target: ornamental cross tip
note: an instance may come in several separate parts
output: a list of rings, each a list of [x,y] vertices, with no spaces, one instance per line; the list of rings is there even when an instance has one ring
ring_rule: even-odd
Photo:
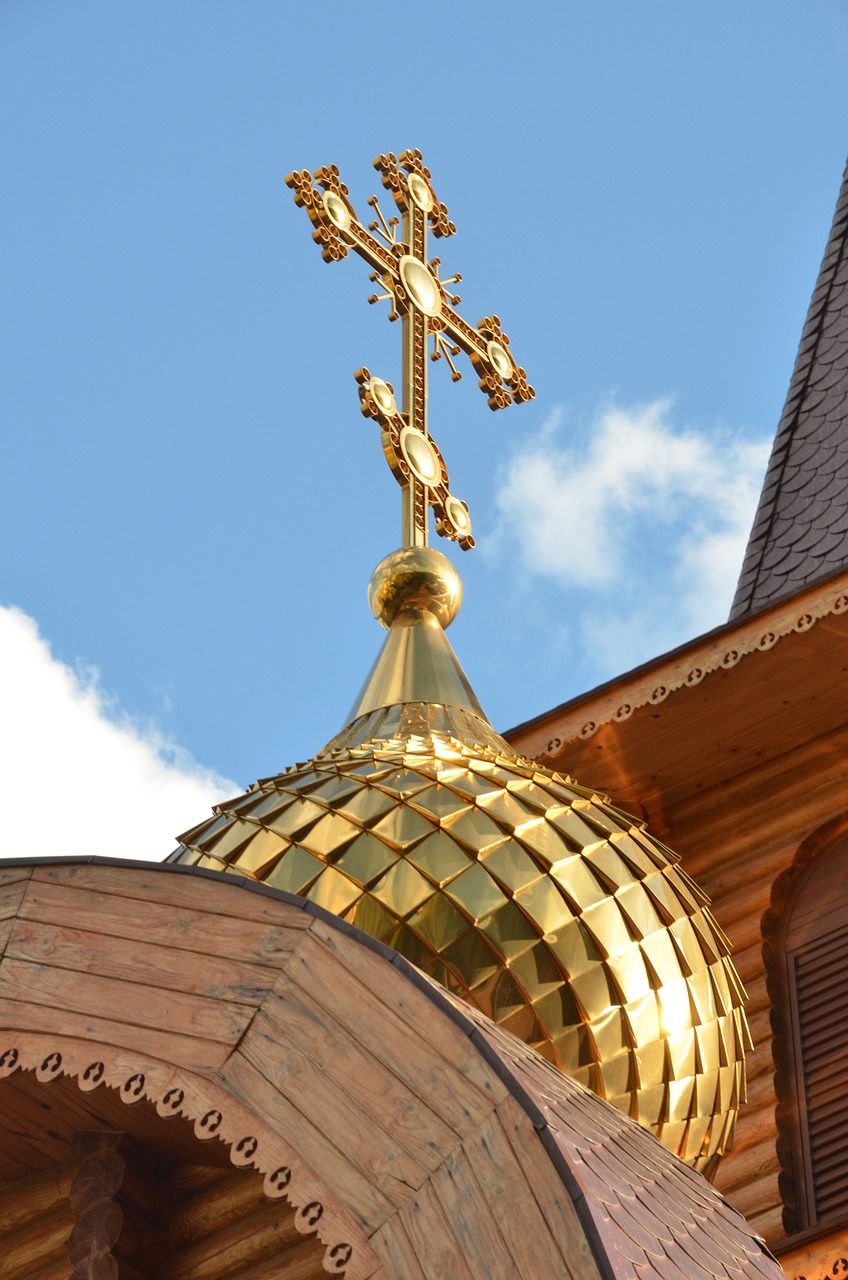
[[[382,287],[368,302],[389,301],[389,320],[403,320],[402,406],[398,409],[392,384],[371,375],[366,367],[356,372],[362,414],[379,422],[385,456],[403,491],[403,546],[427,546],[427,508],[433,506],[437,532],[467,549],[474,545],[467,505],[450,492],[448,471],[427,426],[427,353],[432,340],[431,361],[446,360],[453,382],[462,378],[453,360],[463,350],[469,357],[492,410],[531,399],[535,393],[511,354],[509,341],[496,315],[484,317],[474,329],[455,311],[461,299],[447,288],[461,280],[460,274],[443,279],[439,277],[440,258],[426,259],[428,227],[438,239],[452,235],[456,229],[444,204],[438,201],[419,150],[407,150],[398,155],[381,153],[373,162],[402,216],[385,218],[375,195],[367,201],[376,216],[366,227],[357,217],[336,166],[291,172],[286,178],[297,205],[305,209],[313,225],[313,237],[327,263],[341,260],[352,249],[372,267],[371,280]]]

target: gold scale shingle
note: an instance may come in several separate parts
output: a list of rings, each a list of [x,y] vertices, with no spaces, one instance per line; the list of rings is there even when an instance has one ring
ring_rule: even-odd
[[[187,833],[171,860],[239,873],[315,902],[397,950],[441,984],[643,1125],[695,1167],[709,1173],[730,1142],[744,1087],[744,1050],[750,1040],[741,1006],[744,995],[729,957],[729,944],[707,908],[707,899],[678,865],[674,854],[603,797],[518,755],[477,713],[427,702],[413,702],[374,709],[358,717],[310,761],[255,784],[246,794],[216,808],[214,817]]]

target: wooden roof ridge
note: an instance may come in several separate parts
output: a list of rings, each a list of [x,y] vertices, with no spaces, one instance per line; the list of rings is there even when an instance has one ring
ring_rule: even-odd
[[[729,618],[739,618],[833,572],[848,564],[848,170],[846,166],[830,234],[806,319],[784,408],[781,416]]]
[[[713,673],[726,670],[757,653],[765,652],[792,634],[807,631],[825,618],[848,611],[848,566],[843,566],[838,572],[786,599],[773,603],[724,624],[506,731],[503,736],[523,754],[535,758],[555,759],[571,741],[591,738],[602,725],[625,721],[640,707],[659,704],[679,689],[696,685]]]
[[[569,1203],[577,1214],[602,1280],[718,1280],[722,1278],[783,1280],[780,1266],[745,1221],[700,1174],[687,1167],[645,1130],[545,1061],[539,1054],[472,1008],[460,1002],[396,952],[313,903],[260,883],[204,868],[90,856],[3,860],[3,874],[28,874],[41,882],[63,868],[124,869],[143,877],[149,897],[151,872],[164,883],[175,875],[211,880],[238,897],[245,891],[297,908],[327,932],[381,958],[417,989],[434,1010],[453,1023],[508,1094],[529,1137],[522,1139],[517,1126],[512,1136],[537,1170],[540,1151],[533,1142],[528,1120],[566,1194],[548,1203],[550,1230]],[[98,876],[84,881],[90,890],[109,888]],[[101,911],[115,886],[106,893],[95,893]],[[185,907],[186,895],[181,890],[176,899]],[[428,1030],[428,1041],[437,1034],[435,1025]],[[469,1274],[481,1274],[473,1265]]]

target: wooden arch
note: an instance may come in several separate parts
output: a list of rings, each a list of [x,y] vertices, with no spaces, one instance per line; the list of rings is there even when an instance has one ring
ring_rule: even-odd
[[[769,907],[762,917],[763,955],[771,1013],[772,1047],[776,1100],[777,1154],[780,1167],[778,1183],[783,1207],[783,1226],[788,1237],[815,1226],[812,1174],[809,1163],[809,1136],[804,1115],[801,1053],[787,957],[788,930],[791,926],[793,909],[817,870],[827,871],[824,861],[843,852],[848,841],[848,812],[833,818],[810,834],[799,847],[791,864],[774,880]],[[838,913],[844,927],[846,904],[824,891],[816,914],[823,919],[829,911]],[[835,1018],[845,1013],[836,1000],[831,1002],[831,1016]],[[838,996],[840,989],[837,985],[833,995]]]
[[[375,1277],[555,1275],[597,1280],[598,1270],[574,1209],[528,1118],[458,1026],[357,936],[279,894],[252,892],[236,877],[183,874],[138,864],[59,863],[3,867],[0,978],[0,1146],[27,1153],[33,1145],[59,1168],[61,1155],[22,1119],[36,1113],[35,1089],[43,1091],[43,1130],[96,1129],[89,1113],[133,1134],[132,1113],[140,1107],[169,1127],[182,1118],[181,1146],[193,1141],[200,1163],[226,1148],[233,1163],[262,1175],[265,1194],[285,1200],[299,1230],[320,1240],[319,1265],[327,1272],[358,1280]],[[500,1165],[493,1204],[486,1202],[473,1169],[477,1159]],[[543,1222],[531,1178],[547,1183],[547,1196],[562,1202],[552,1229]],[[33,1171],[39,1160],[23,1155],[4,1170]],[[506,1135],[517,1128],[518,1155]]]
[[[154,1104],[162,1064],[137,1056],[119,1072],[109,1046],[97,1046],[101,1056],[79,1072],[87,1046],[75,1046],[61,1037],[27,1034],[0,1055],[0,1105],[4,1130],[0,1158],[0,1270],[5,1280],[69,1280],[89,1280],[148,1280],[152,1276],[170,1280],[225,1280],[244,1274],[254,1280],[273,1280],[282,1275],[308,1280],[343,1274],[353,1249],[348,1241],[327,1245],[318,1234],[325,1207],[317,1200],[295,1208],[286,1197],[293,1172],[286,1165],[262,1172],[277,1143],[255,1116],[252,1132],[232,1145],[214,1139],[223,1131],[230,1100],[213,1088],[199,1093],[190,1075],[178,1073]]]
[[[461,1004],[395,953],[311,904],[231,875],[176,866],[57,859],[0,866],[0,1151],[18,1152],[18,1166],[0,1164],[0,1238],[3,1230],[3,1198],[17,1177],[63,1168],[85,1206],[93,1183],[81,1164],[117,1179],[115,1135],[126,1134],[127,1163],[152,1151],[181,1178],[219,1179],[225,1162],[241,1167],[240,1203],[250,1203],[257,1183],[288,1252],[226,1273],[228,1280],[311,1280],[317,1270],[355,1280],[619,1280],[685,1280],[704,1275],[782,1280],[782,1272],[738,1214],[701,1178],[645,1132],[476,1012]],[[125,1268],[74,1272],[74,1280],[216,1280],[213,1268],[151,1264],[144,1254]],[[109,1251],[118,1219],[100,1198],[99,1256]]]

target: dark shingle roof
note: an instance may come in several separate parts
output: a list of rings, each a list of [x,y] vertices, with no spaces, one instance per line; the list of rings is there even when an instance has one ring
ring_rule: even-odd
[[[780,421],[730,616],[737,619],[834,572],[848,564],[848,166],[844,175],[833,224],[801,340],[789,391]]]
[[[700,1174],[680,1161],[634,1121],[620,1114],[474,1009],[462,1005],[462,1014],[477,1025],[480,1036],[511,1075],[506,1084],[527,1109],[579,1212],[604,1280],[782,1280],[781,1267],[743,1219]]]

